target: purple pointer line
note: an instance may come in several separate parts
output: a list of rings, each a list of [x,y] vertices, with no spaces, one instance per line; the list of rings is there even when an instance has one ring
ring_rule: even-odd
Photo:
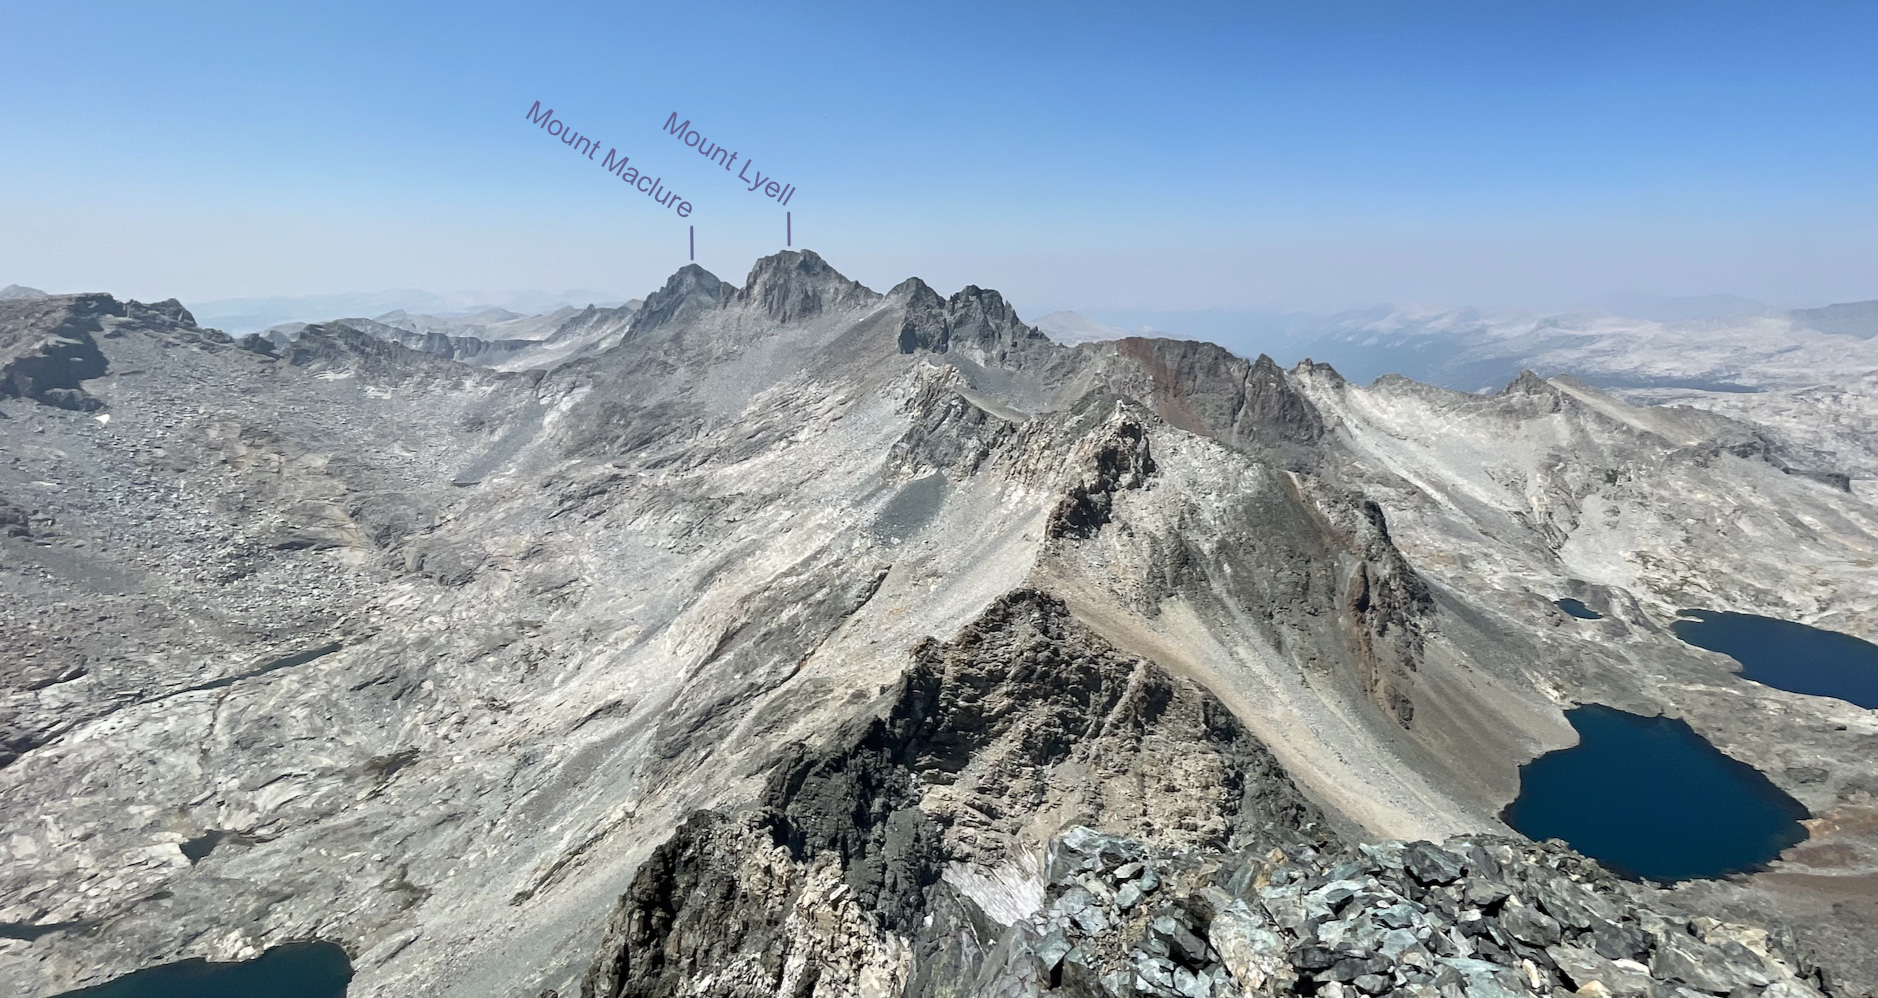
[[[792,246],[792,220],[791,213],[786,212],[786,246]]]
[[[690,250],[690,260],[695,263],[695,226],[689,226]]]

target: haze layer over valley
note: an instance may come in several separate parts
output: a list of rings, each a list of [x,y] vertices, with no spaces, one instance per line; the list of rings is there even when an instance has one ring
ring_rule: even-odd
[[[179,303],[21,294],[0,300],[0,591],[11,610],[0,720],[0,980],[17,996],[50,995],[179,958],[244,959],[290,939],[339,941],[353,958],[352,995],[1165,994],[1365,993],[1858,994],[1878,988],[1869,939],[1878,926],[1878,716],[1849,704],[1754,684],[1668,630],[1684,607],[1767,614],[1878,640],[1878,508],[1855,479],[1877,475],[1869,421],[1871,337],[1732,325],[1710,358],[1646,353],[1590,329],[1483,333],[1469,350],[1505,343],[1579,377],[1518,374],[1489,396],[1393,377],[1356,385],[1325,363],[1246,360],[1210,343],[1143,337],[1056,344],[992,290],[939,292],[913,277],[883,294],[848,280],[811,252],[763,257],[739,287],[689,265],[640,302],[446,321],[410,313],[282,327],[238,340],[201,327]],[[1761,873],[1663,888],[1615,881],[1565,850],[1525,843],[1500,821],[1526,761],[1574,741],[1563,711],[1582,702],[1674,716],[1805,806],[1809,836]],[[1590,370],[1724,379],[1764,390],[1593,388]],[[1559,597],[1577,598],[1602,619],[1567,617]]]

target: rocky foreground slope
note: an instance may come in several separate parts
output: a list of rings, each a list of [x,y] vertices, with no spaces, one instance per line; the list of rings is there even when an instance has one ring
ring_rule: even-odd
[[[1027,589],[999,601],[953,643],[923,643],[882,715],[838,735],[828,750],[788,755],[753,808],[736,815],[698,811],[650,856],[619,903],[579,992],[584,998],[663,995],[1163,995],[1175,998],[1279,994],[1479,996],[1566,993],[1637,996],[1753,993],[1791,998],[1818,994],[1826,978],[1791,933],[1721,922],[1642,902],[1596,864],[1561,847],[1493,837],[1345,845],[1272,757],[1212,695],[1141,660],[1130,661],[1075,622],[1061,602]],[[1105,835],[1079,824],[1049,838],[1041,856],[1008,848],[1037,817],[1099,819],[1132,837]]]
[[[1140,339],[1059,348],[975,286],[945,297],[915,279],[878,295],[802,251],[761,259],[741,288],[687,266],[636,309],[594,320],[596,352],[543,371],[475,368],[342,323],[309,326],[284,343],[200,330],[182,307],[84,295],[0,301],[0,594],[10,606],[0,714],[0,980],[12,995],[47,995],[188,955],[237,960],[288,939],[333,939],[354,957],[353,995],[981,994],[1510,993],[1861,993],[1878,985],[1869,950],[1878,857],[1878,719],[1846,704],[1758,687],[1666,631],[1677,608],[1748,609],[1874,636],[1878,515],[1821,453],[1795,454],[1750,424],[1695,410],[1636,408],[1572,382],[1524,378],[1492,398],[1391,381],[1359,388],[1319,364],[1284,370],[1197,343]],[[1807,805],[1812,836],[1763,874],[1666,890],[1616,883],[1570,854],[1497,837],[1523,761],[1572,739],[1560,709],[1588,701],[1679,716]],[[1606,614],[1580,625],[1550,603],[1568,594]]]

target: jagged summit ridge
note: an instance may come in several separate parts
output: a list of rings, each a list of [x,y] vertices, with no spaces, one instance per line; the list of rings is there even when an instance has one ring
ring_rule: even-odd
[[[1526,369],[1504,387],[1500,394],[1505,395],[1556,395],[1557,391],[1545,379],[1530,369]]]
[[[1026,352],[1060,350],[1043,332],[1023,322],[1013,307],[996,291],[968,285],[946,300],[919,278],[909,278],[891,291],[890,298],[905,300],[906,317],[899,335],[899,348],[902,353],[927,352],[937,353],[964,352],[983,363],[1003,364]]]
[[[737,289],[695,263],[676,271],[635,316],[628,340],[652,329],[690,322],[714,311],[735,310],[756,314],[785,328],[825,316],[863,313],[878,306],[900,311],[896,347],[900,354],[923,353],[945,354],[985,367],[1012,368],[1067,355],[1067,351],[1022,319],[998,291],[970,285],[944,298],[919,278],[909,278],[884,296],[843,275],[812,250],[786,250],[755,261],[743,287]]]
[[[880,300],[881,295],[842,275],[817,254],[809,250],[789,250],[758,259],[736,296],[736,302],[754,304],[779,322],[790,323],[842,308],[870,305]]]
[[[699,265],[694,263],[685,265],[675,272],[658,291],[647,296],[644,304],[634,316],[629,329],[629,336],[685,318],[707,309],[719,307],[737,293],[737,289]]]
[[[787,250],[756,260],[742,289],[727,283],[698,264],[687,264],[675,272],[658,291],[648,296],[631,323],[635,333],[685,320],[717,308],[754,308],[778,323],[791,324],[843,309],[867,307],[881,301],[881,295],[842,275],[812,250]]]

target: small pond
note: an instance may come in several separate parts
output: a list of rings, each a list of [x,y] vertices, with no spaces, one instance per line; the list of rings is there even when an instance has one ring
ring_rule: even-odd
[[[270,949],[251,961],[215,964],[197,958],[138,971],[94,987],[68,992],[58,998],[342,998],[353,975],[348,957],[340,946],[325,942],[288,944]]]
[[[1589,620],[1597,620],[1602,619],[1602,615],[1592,610],[1579,600],[1570,598],[1562,598],[1554,601],[1555,605],[1561,610],[1572,617]]]
[[[1720,752],[1680,720],[1641,716],[1598,705],[1587,705],[1566,713],[1581,740],[1577,746],[1543,755],[1521,768],[1521,794],[1501,816],[1513,828],[1535,840],[1560,838],[1622,876],[1665,881],[1718,877],[1759,867],[1805,837],[1805,808],[1753,768]]]
[[[1791,692],[1837,698],[1868,709],[1878,708],[1878,645],[1848,635],[1792,622],[1748,614],[1702,610],[1681,610],[1682,618],[1671,624],[1671,630],[1684,642],[1729,656],[1742,664],[1742,678]]]

